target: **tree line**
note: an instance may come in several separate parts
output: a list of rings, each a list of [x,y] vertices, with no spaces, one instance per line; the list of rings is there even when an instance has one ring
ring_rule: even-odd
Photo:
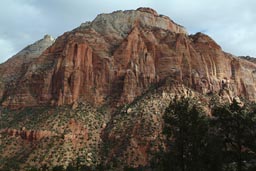
[[[256,171],[256,107],[255,103],[241,103],[235,100],[230,104],[222,104],[215,101],[211,107],[210,116],[207,116],[204,108],[198,99],[182,97],[171,102],[169,106],[167,107],[163,117],[164,123],[164,128],[163,132],[167,139],[167,151],[161,153],[153,160],[152,165],[153,170],[174,171]]]

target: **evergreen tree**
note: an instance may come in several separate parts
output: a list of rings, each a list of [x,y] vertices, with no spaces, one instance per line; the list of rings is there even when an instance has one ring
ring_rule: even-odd
[[[69,164],[66,169],[66,171],[77,171],[76,167],[75,167],[70,164]]]
[[[228,170],[233,170],[240,171],[247,170],[246,163],[251,161],[255,157],[255,135],[256,137],[255,130],[255,110],[252,110],[250,105],[243,105],[234,100],[231,104],[227,104],[215,107],[213,111],[213,117],[215,117],[214,123],[217,136],[221,137],[223,144],[223,150],[225,158],[226,168]],[[235,163],[235,167],[234,169],[233,163]]]
[[[207,148],[208,121],[207,117],[204,113],[202,107],[198,103],[197,99],[184,98],[184,97],[179,100],[175,99],[168,107],[165,112],[164,117],[165,124],[164,128],[164,132],[169,140],[168,144],[169,146],[168,148],[169,152],[167,156],[168,160],[164,164],[166,170],[181,171],[201,171],[205,170],[206,166],[204,162],[204,155]]]
[[[54,166],[52,170],[53,171],[65,171],[64,167],[62,166]]]

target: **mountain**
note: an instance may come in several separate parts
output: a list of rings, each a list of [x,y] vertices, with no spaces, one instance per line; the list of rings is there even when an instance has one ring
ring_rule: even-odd
[[[46,49],[54,43],[55,39],[49,35],[45,35],[44,38],[38,41],[33,44],[28,46],[22,50],[14,56],[1,65],[0,63],[0,85],[1,89],[0,90],[0,96],[2,101],[4,95],[7,91],[5,90],[9,87],[16,86],[13,84],[16,84],[18,80],[22,79],[26,73],[28,69],[32,62],[36,60]]]
[[[197,96],[205,101],[209,100],[208,96],[216,94],[224,100],[229,101],[238,96],[254,101],[256,100],[255,79],[256,64],[225,52],[221,48],[217,43],[208,36],[202,33],[189,35],[185,29],[166,16],[160,15],[152,9],[146,8],[140,8],[136,10],[118,11],[108,14],[100,14],[91,22],[82,23],[79,27],[62,35],[55,40],[48,35],[34,44],[29,46],[0,66],[0,87],[1,119],[0,123],[2,162],[2,168],[13,167],[23,168],[34,167],[49,167],[74,163],[78,157],[85,159],[86,165],[93,166],[108,164],[116,167],[127,166],[133,167],[147,166],[152,158],[152,154],[161,146],[163,137],[162,132],[163,121],[162,116],[166,108],[172,99],[178,95]]]
[[[239,56],[239,58],[244,59],[245,59],[251,62],[256,63],[256,58],[255,57],[245,56]]]
[[[165,16],[161,16],[151,9],[140,8],[134,11],[119,11],[109,14],[104,14],[98,15],[94,21],[85,23],[72,31],[66,33],[58,38],[55,43],[34,60],[27,66],[22,77],[15,78],[15,75],[8,78],[14,80],[1,91],[2,106],[7,106],[13,108],[17,108],[29,106],[51,105],[56,106],[75,103],[79,101],[87,101],[95,105],[101,105],[109,101],[118,105],[132,102],[136,97],[141,95],[151,85],[159,82],[169,77],[173,77],[174,80],[187,86],[201,93],[206,93],[217,92],[223,87],[222,83],[227,82],[233,89],[232,93],[228,95],[231,98],[236,95],[245,96],[249,99],[255,100],[255,86],[254,75],[255,65],[251,63],[237,58],[222,51],[221,47],[209,37],[201,33],[193,35],[188,35],[183,27],[178,25]],[[9,72],[17,72],[16,68],[8,67]],[[19,85],[18,90],[16,85]]]

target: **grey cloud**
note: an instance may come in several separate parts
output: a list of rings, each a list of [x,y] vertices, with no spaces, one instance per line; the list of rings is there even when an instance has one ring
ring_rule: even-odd
[[[177,22],[183,25],[187,28],[190,33],[194,33],[200,31],[202,31],[209,35],[218,43],[222,46],[225,51],[232,53],[236,55],[247,55],[256,56],[256,44],[254,40],[256,39],[256,13],[255,11],[256,1],[252,0],[224,0],[198,0],[194,1],[180,0],[173,1],[168,1],[165,6],[155,2],[154,5],[160,11],[164,13],[169,16]]]

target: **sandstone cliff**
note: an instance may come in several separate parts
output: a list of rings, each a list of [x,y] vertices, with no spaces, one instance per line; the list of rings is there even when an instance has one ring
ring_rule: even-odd
[[[45,35],[43,39],[39,40],[32,44],[28,46],[22,50],[14,56],[6,61],[5,63],[1,64],[0,65],[0,99],[3,100],[3,98],[7,92],[8,89],[18,89],[17,84],[19,80],[23,78],[27,70],[31,63],[37,59],[42,53],[44,51],[50,46],[54,43],[55,39],[51,36],[49,35]]]
[[[208,105],[210,94],[217,94],[225,100],[231,101],[235,96],[242,96],[252,101],[256,100],[255,84],[256,80],[256,64],[247,60],[241,59],[222,51],[221,47],[207,35],[200,33],[189,35],[184,28],[165,16],[159,15],[154,10],[147,8],[140,8],[136,10],[122,11],[98,15],[95,20],[81,24],[78,28],[64,34],[55,40],[48,36],[23,50],[5,63],[0,65],[0,142],[1,162],[0,169],[18,166],[22,169],[30,166],[44,168],[59,165],[67,166],[76,162],[78,157],[85,159],[84,164],[95,167],[102,164],[113,166],[118,170],[118,165],[131,167],[148,166],[152,157],[160,148],[164,147],[163,124],[162,116],[170,101],[180,95],[199,98],[204,104]],[[18,162],[11,166],[12,161]]]
[[[222,51],[221,47],[217,44],[209,37],[201,33],[194,35],[188,35],[183,27],[179,26],[167,17],[158,15],[154,10],[145,8],[139,8],[138,10],[122,11],[118,11],[111,14],[102,14],[96,17],[94,21],[83,24],[78,28],[59,37],[52,46],[41,54],[41,53],[48,45],[34,51],[28,52],[29,47],[1,66],[2,70],[15,62],[17,67],[7,69],[7,72],[2,72],[2,77],[7,77],[12,79],[11,83],[2,85],[3,88],[1,93],[2,105],[15,108],[27,106],[72,104],[78,101],[84,100],[96,105],[103,104],[110,100],[115,100],[117,104],[122,104],[131,102],[153,84],[170,77],[175,81],[183,83],[201,93],[209,93],[221,91],[226,86],[231,90],[227,92],[229,99],[237,95],[246,97],[251,100],[255,100],[255,64],[237,58]],[[29,61],[18,62],[23,54],[28,54]],[[10,74],[22,69],[22,76],[15,74]],[[24,68],[20,66],[28,63]],[[18,89],[16,85],[20,85]]]
[[[167,17],[159,15],[154,10],[146,8],[140,8],[136,10],[124,11],[119,11],[109,14],[102,14],[97,16],[95,20],[83,24],[79,27],[72,31],[64,34],[57,39],[51,47],[46,50],[38,57],[39,53],[32,53],[36,58],[23,68],[22,77],[18,75],[18,79],[14,76],[9,77],[10,74],[19,70],[20,66],[26,64],[26,60],[22,63],[16,63],[17,67],[9,69],[7,73],[3,72],[2,76],[11,78],[12,82],[8,85],[4,84],[1,94],[2,106],[7,106],[15,108],[27,106],[72,104],[78,101],[87,101],[96,105],[100,105],[110,101],[115,102],[117,105],[131,102],[140,95],[153,84],[155,84],[168,77],[172,77],[174,81],[182,83],[201,93],[214,93],[222,92],[229,98],[236,96],[244,96],[251,100],[255,100],[255,71],[256,65],[223,52],[220,46],[209,37],[201,33],[193,35],[188,35],[184,28],[175,23]],[[18,57],[14,58],[0,67],[3,68],[10,65],[11,61],[17,61]],[[224,87],[229,90],[223,92]],[[18,89],[16,85],[20,85]]]

